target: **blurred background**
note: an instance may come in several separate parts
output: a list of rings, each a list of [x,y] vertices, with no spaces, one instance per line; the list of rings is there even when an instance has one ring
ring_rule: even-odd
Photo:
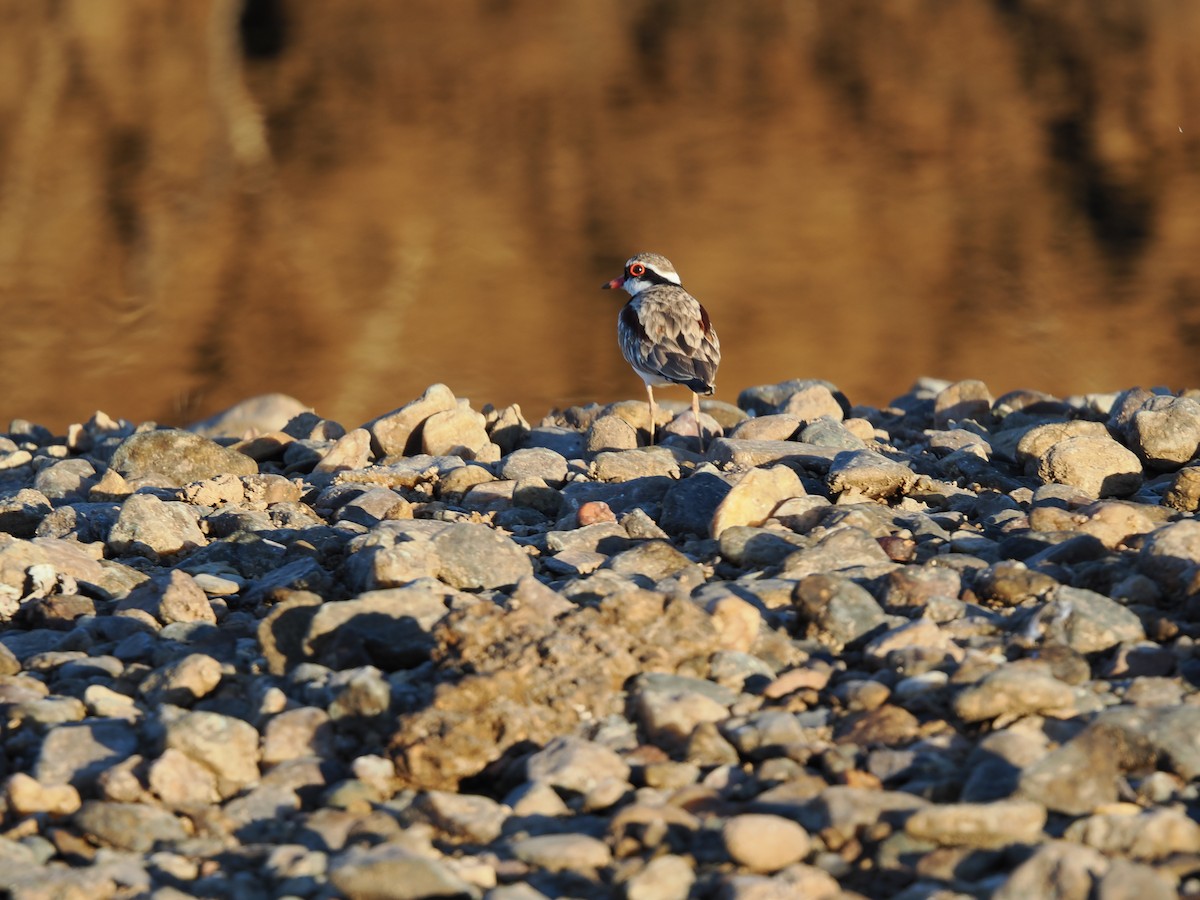
[[[883,404],[921,375],[984,379],[995,394],[1023,386],[1062,395],[1152,384],[1200,386],[1200,2],[1126,0],[590,0],[578,3],[509,0],[0,0],[0,424],[17,415],[60,429],[99,410],[134,420],[188,423],[256,393],[285,391],[349,427],[404,403],[438,380],[479,405],[518,402],[533,420],[559,405],[645,396],[614,339],[621,296],[598,289],[641,249],[667,254],[712,315],[725,351],[716,398],[732,402],[742,387],[800,377],[828,378],[856,403]]]

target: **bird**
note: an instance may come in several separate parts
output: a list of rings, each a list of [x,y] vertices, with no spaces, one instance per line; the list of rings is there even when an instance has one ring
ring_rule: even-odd
[[[602,289],[624,289],[630,296],[618,317],[618,339],[623,356],[646,385],[650,420],[650,444],[654,443],[656,409],[653,388],[674,385],[687,386],[692,392],[692,406],[701,452],[704,442],[699,415],[699,394],[713,394],[721,354],[719,340],[706,309],[684,288],[673,264],[661,254],[642,252],[626,260],[622,275],[602,285]]]

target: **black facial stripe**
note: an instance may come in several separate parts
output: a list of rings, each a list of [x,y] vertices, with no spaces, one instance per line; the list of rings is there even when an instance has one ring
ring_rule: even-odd
[[[649,281],[653,284],[658,285],[666,285],[679,286],[677,282],[671,280],[665,277],[650,267],[646,266],[643,275],[633,275],[628,267],[625,273],[627,277]]]

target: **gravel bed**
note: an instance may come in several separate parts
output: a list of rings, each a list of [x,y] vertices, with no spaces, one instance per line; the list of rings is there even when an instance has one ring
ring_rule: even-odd
[[[993,398],[984,383],[921,381],[885,409],[852,406],[833,384],[802,380],[745,389],[734,404],[704,403],[705,454],[684,404],[663,404],[658,446],[648,447],[644,402],[570,408],[531,426],[518,407],[477,411],[443,385],[354,430],[262,397],[187,431],[94,417],[60,435],[19,420],[0,439],[0,888],[13,898],[625,898],[629,900],[1160,898],[1200,895],[1200,666],[1195,639],[1200,629],[1200,403],[1193,394],[1140,390],[1062,399],[1027,390]]]

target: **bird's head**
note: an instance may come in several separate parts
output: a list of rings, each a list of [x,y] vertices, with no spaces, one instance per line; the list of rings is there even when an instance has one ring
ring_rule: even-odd
[[[612,289],[623,288],[631,297],[652,286],[668,284],[681,286],[681,281],[672,263],[662,255],[651,253],[640,253],[627,260],[622,275],[602,285],[602,289]]]

